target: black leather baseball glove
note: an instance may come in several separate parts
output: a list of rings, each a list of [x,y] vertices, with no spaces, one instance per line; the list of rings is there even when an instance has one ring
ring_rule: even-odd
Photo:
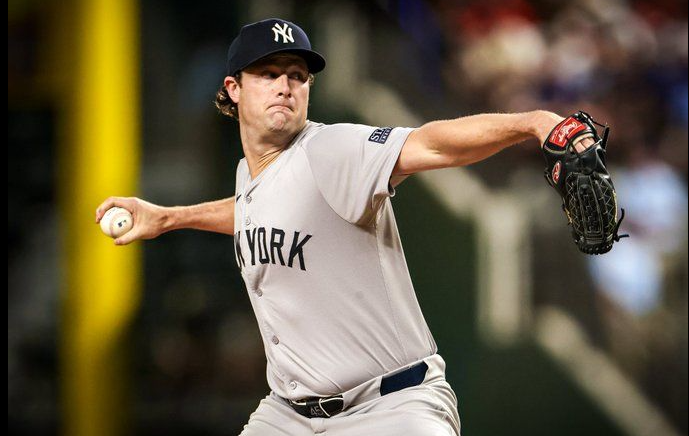
[[[619,221],[617,211],[618,207],[615,189],[606,167],[605,161],[609,127],[596,123],[588,113],[579,111],[559,123],[550,133],[544,143],[542,149],[546,162],[545,177],[548,182],[560,195],[563,201],[563,209],[572,228],[572,236],[580,251],[587,254],[602,254],[611,250],[613,243],[628,235],[618,235],[619,226],[624,216],[623,208]],[[595,143],[584,151],[578,152],[574,146],[584,138],[592,138]],[[599,136],[595,124],[604,128],[603,137]]]

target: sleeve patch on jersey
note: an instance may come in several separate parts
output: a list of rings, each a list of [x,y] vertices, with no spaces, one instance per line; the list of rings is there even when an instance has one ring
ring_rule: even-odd
[[[393,128],[391,127],[386,127],[384,128],[379,128],[374,131],[371,135],[368,140],[372,142],[383,144],[387,141],[388,137]]]

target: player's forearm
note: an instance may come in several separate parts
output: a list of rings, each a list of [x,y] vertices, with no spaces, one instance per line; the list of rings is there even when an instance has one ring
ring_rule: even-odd
[[[535,111],[526,113],[508,114],[483,114],[465,117],[452,120],[430,122],[418,129],[429,152],[435,155],[438,162],[438,167],[449,167],[467,165],[487,158],[509,146],[531,138],[537,138],[544,137],[547,133],[561,118],[555,114],[544,111]]]
[[[188,228],[214,232],[232,235],[234,234],[234,219],[235,197],[189,206],[177,206],[167,208],[167,215],[165,221],[165,231]]]

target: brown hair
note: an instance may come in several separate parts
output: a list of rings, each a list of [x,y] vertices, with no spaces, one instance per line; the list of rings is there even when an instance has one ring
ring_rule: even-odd
[[[234,102],[229,95],[227,90],[223,84],[216,93],[214,104],[220,113],[234,119],[239,123],[238,107],[237,103]],[[309,72],[308,78],[309,86],[313,86],[315,80],[315,76]],[[241,88],[241,78],[242,72],[240,71],[234,77]]]
[[[237,105],[230,97],[227,90],[223,84],[219,89],[216,94],[214,103],[216,107],[220,113],[236,120],[239,121]],[[241,85],[241,76],[242,72],[240,71],[234,76],[240,87]]]

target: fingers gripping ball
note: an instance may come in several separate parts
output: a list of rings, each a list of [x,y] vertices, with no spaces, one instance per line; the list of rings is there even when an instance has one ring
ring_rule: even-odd
[[[100,226],[103,232],[108,236],[112,238],[118,238],[128,232],[133,227],[133,218],[130,212],[124,208],[116,207],[112,207],[105,213],[100,222]]]

